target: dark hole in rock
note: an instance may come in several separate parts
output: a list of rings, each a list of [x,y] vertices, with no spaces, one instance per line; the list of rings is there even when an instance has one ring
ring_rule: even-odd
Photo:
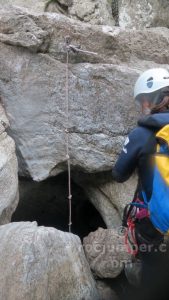
[[[136,289],[129,284],[125,276],[124,271],[117,277],[112,279],[105,278],[99,279],[100,278],[95,278],[97,283],[97,287],[99,288],[99,291],[102,287],[103,291],[103,296],[104,294],[106,295],[102,298],[104,299],[109,300],[129,300],[128,294],[132,292],[134,295]],[[108,293],[105,292],[110,292]],[[107,298],[106,296],[107,293]]]
[[[51,4],[55,5],[59,12],[62,13],[68,14],[68,6],[61,3],[56,0],[50,0],[46,3],[44,11],[46,12],[50,11],[48,12],[53,12],[51,11],[50,10],[50,6]]]
[[[64,231],[68,231],[69,210],[68,203],[67,173],[63,173],[55,177],[50,178],[41,182],[35,182],[30,179],[20,178],[20,201],[18,206],[14,214],[13,213],[12,221],[37,221],[38,225],[41,226],[54,227],[60,230]],[[81,238],[88,235],[91,231],[95,231],[98,227],[107,228],[102,218],[99,213],[96,209],[91,203],[85,194],[84,190],[74,182],[72,180],[72,232],[77,235]]]

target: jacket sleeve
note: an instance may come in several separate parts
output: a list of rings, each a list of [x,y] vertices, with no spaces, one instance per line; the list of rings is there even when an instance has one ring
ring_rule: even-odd
[[[127,180],[132,174],[136,168],[138,163],[139,154],[144,142],[145,138],[144,129],[143,131],[141,127],[137,127],[130,133],[126,139],[121,153],[118,158],[117,162],[113,168],[112,173],[113,179],[118,182],[123,182]]]

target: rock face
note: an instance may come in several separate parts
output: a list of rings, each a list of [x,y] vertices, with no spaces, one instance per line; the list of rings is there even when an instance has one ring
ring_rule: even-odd
[[[80,20],[84,22],[88,22],[92,24],[101,25],[108,25],[112,26],[115,24],[112,13],[112,7],[111,2],[113,1],[105,0],[93,0],[95,1],[89,0],[84,1],[82,0],[74,0],[72,5],[69,10],[69,15],[76,19]]]
[[[53,228],[41,227],[37,227],[36,222],[23,222],[19,223],[13,223],[6,225],[0,226],[0,264],[1,268],[0,277],[0,298],[11,300],[33,300],[37,299],[46,300],[73,300],[78,299],[95,300],[99,300],[99,298],[92,275],[86,260],[84,254],[80,241],[78,237],[68,233],[64,233]]]
[[[95,185],[88,183],[83,182],[81,184],[86,193],[90,200],[97,209],[102,217],[108,229],[109,228],[116,228],[121,226],[121,222],[125,205],[133,200],[134,193],[136,189],[137,183],[137,176],[134,175],[126,182],[122,184],[113,182],[108,182],[104,184],[95,184]]]
[[[119,19],[121,28],[107,26],[114,25],[110,1],[75,1],[58,0],[57,11],[72,16],[70,18],[54,13],[43,13],[46,1],[19,0],[13,1],[8,0],[5,7],[0,0],[1,9],[0,14],[0,88],[2,99],[1,113],[4,107],[10,123],[9,133],[15,141],[19,164],[20,175],[30,177],[36,181],[41,181],[67,170],[66,145],[66,126],[69,130],[69,144],[72,173],[91,174],[110,170],[121,150],[125,138],[131,128],[136,125],[138,115],[133,99],[133,86],[138,75],[147,68],[162,66],[168,68],[169,60],[169,30],[165,28],[153,28],[145,30],[142,28],[160,25],[168,26],[167,9],[167,2],[153,1],[144,2],[122,1],[119,7]],[[70,234],[60,232],[53,228],[36,227],[36,223],[14,223],[0,226],[0,299],[32,300],[37,299],[51,300],[100,299],[78,238]],[[107,230],[100,229],[84,239],[85,252],[91,268],[97,277],[104,278],[116,278],[122,271],[126,262],[131,260],[124,246],[124,239],[114,228],[120,226],[124,204],[132,200],[136,184],[136,176],[124,185],[109,182],[93,185],[80,182],[90,200],[101,214],[108,228]],[[17,185],[17,165],[14,142],[6,133],[2,122],[0,126],[0,191],[0,224],[8,223],[18,202]],[[69,51],[69,91],[66,91],[66,49],[65,39],[69,35],[72,43],[89,53]],[[66,103],[66,92],[69,96],[69,121],[67,124]],[[133,273],[128,274],[133,282]],[[93,24],[84,24],[78,20]],[[15,7],[7,6],[15,3]]]
[[[84,238],[84,247],[85,253],[91,269],[94,273],[96,275],[100,278],[114,278],[118,276],[123,270],[125,265],[131,260],[131,256],[127,253],[126,247],[124,243],[124,235],[120,235],[118,231],[111,229],[105,229],[99,228],[96,232],[90,233],[88,237]]]
[[[74,19],[93,24],[98,25],[107,25],[111,26],[118,25],[122,28],[141,29],[160,26],[161,27],[169,27],[168,12],[169,14],[169,5],[168,0],[100,0],[88,0],[84,1],[80,0],[39,0],[35,1],[31,0],[23,1],[25,0],[5,0],[7,1],[0,0],[0,5],[15,5],[15,7],[21,7],[29,11],[38,13],[46,11],[54,13],[59,13],[67,15]]]
[[[12,5],[10,6],[14,5],[16,10],[17,7],[21,7],[29,11],[40,13],[40,12],[44,12],[45,6],[47,2],[47,0],[36,0],[38,1],[30,0],[25,1],[23,0],[6,0],[4,4],[4,1],[2,0],[0,0],[0,5],[2,5],[2,7]]]
[[[66,122],[65,85],[65,46],[64,39],[67,35],[71,35],[73,45],[81,44],[82,49],[97,52],[99,55],[79,53],[80,54],[70,53],[69,87],[70,114],[69,112],[70,150],[72,167],[78,168],[86,172],[96,172],[110,169],[121,149],[126,134],[136,123],[135,105],[133,101],[133,85],[140,72],[150,67],[169,63],[169,57],[167,49],[169,42],[167,29],[151,29],[144,31],[126,31],[115,28],[86,25],[57,14],[38,15],[28,14],[18,10],[8,11],[2,9],[0,13],[0,42],[1,55],[0,68],[0,87],[4,104],[10,121],[12,135],[16,141],[20,170],[20,174],[30,176],[35,180],[39,181],[65,170],[66,166],[65,146],[66,142],[65,132]]]
[[[19,198],[18,195],[18,178],[17,174],[18,168],[16,156],[15,151],[15,146],[14,142],[11,137],[9,137],[5,131],[5,129],[9,124],[5,114],[3,108],[0,103],[0,192],[0,225],[5,224],[10,222],[12,214],[17,206]]]
[[[169,21],[168,17],[169,11],[169,4],[168,0],[134,0],[120,0],[119,11],[119,21],[120,27],[124,28],[141,29],[151,27],[155,27],[159,26],[164,27],[169,27]]]
[[[88,0],[84,1],[80,0],[52,0],[54,1],[46,0],[39,0],[35,1],[31,0],[26,1],[22,0],[7,0],[4,4],[4,0],[0,0],[0,5],[13,5],[17,7],[21,7],[30,11],[39,13],[45,11],[55,13],[59,13],[63,14],[68,15],[72,18],[85,22],[98,25],[108,25],[113,26],[115,23],[112,12],[112,4],[113,0]]]
[[[67,169],[66,152],[66,138],[65,127],[69,127],[70,154],[72,169],[87,173],[93,173],[111,169],[122,147],[123,142],[129,130],[136,125],[138,115],[135,111],[136,107],[133,100],[133,87],[136,79],[141,72],[148,68],[161,66],[168,67],[169,59],[168,49],[169,43],[168,28],[155,28],[144,30],[124,30],[116,27],[100,26],[94,26],[82,23],[58,14],[39,14],[27,13],[19,9],[7,9],[2,7],[0,14],[0,49],[1,53],[0,68],[0,88],[2,95],[2,100],[11,125],[11,134],[16,143],[20,175],[32,177],[35,181],[41,181],[51,176],[59,174]],[[89,185],[85,187],[88,196],[100,213],[109,228],[120,225],[122,212],[125,203],[131,201],[135,187],[135,182],[131,185],[129,181],[126,186],[112,183],[99,186]],[[96,52],[87,54],[70,52],[69,57],[69,125],[66,120],[66,103],[65,99],[66,89],[65,77],[66,73],[66,53],[65,36],[70,36],[72,44],[81,45],[81,49]]]

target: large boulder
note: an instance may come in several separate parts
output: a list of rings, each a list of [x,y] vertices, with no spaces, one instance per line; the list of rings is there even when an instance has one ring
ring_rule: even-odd
[[[99,212],[103,219],[108,229],[115,228],[121,226],[123,214],[124,206],[133,200],[133,199],[137,184],[137,176],[134,174],[130,179],[122,184],[114,182],[112,180],[105,183],[101,183],[100,180],[93,182],[83,180],[79,181],[76,176],[77,182],[82,186],[86,194],[90,200]],[[104,180],[104,175],[103,178]]]
[[[17,160],[15,152],[15,144],[12,138],[8,136],[5,130],[9,124],[8,120],[6,116],[3,108],[0,103],[0,225],[3,224],[9,223],[12,215],[18,203],[19,198],[18,195],[18,177],[17,173],[18,171],[18,167]]]
[[[91,274],[90,269],[85,257],[80,240],[77,236],[57,230],[53,228],[41,227],[37,227],[36,222],[21,222],[4,225],[0,227],[0,270],[0,298],[11,300],[49,300],[78,300],[82,299],[91,300],[98,300],[99,298],[94,279]]]
[[[69,76],[69,109],[70,153],[72,166],[86,172],[96,172],[110,169],[115,161],[127,133],[136,123],[135,105],[133,101],[133,85],[140,72],[149,67],[163,65],[169,63],[169,56],[167,49],[169,43],[168,34],[168,29],[152,29],[132,32],[110,27],[86,25],[58,14],[43,14],[37,15],[13,9],[8,11],[4,8],[0,12],[0,49],[1,53],[0,68],[0,88],[2,92],[3,100],[11,125],[11,133],[16,142],[20,170],[20,174],[30,176],[35,180],[39,181],[65,170],[67,165],[65,149],[66,141],[65,130],[66,124],[65,79],[66,61],[65,37],[71,35],[73,45],[81,44],[82,49],[96,52],[98,54],[70,53]]]

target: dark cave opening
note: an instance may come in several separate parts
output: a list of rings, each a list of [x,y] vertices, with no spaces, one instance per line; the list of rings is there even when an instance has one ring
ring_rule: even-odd
[[[12,222],[21,221],[37,221],[38,225],[41,226],[54,227],[60,230],[64,231],[68,231],[69,213],[68,198],[67,177],[67,173],[63,173],[55,177],[49,178],[41,182],[34,182],[33,180],[24,178],[20,178],[19,182],[20,182],[19,186],[20,198],[19,204],[12,218]],[[89,200],[86,195],[84,190],[72,180],[72,233],[78,235],[81,239],[86,236],[91,232],[97,230],[98,227],[107,228],[102,218],[99,213]]]
[[[63,231],[68,232],[69,212],[68,198],[67,173],[63,173],[57,176],[49,178],[41,182],[36,182],[30,179],[21,177],[19,180],[20,201],[16,210],[12,217],[12,222],[27,221],[36,221],[39,226],[53,227]],[[81,240],[91,232],[97,230],[99,227],[106,228],[104,221],[99,213],[89,200],[84,191],[79,185],[72,181],[72,232],[80,237]],[[124,273],[123,273],[114,279],[96,279],[102,281],[112,288],[121,300],[122,300],[126,297],[127,291],[131,288],[127,281]]]

